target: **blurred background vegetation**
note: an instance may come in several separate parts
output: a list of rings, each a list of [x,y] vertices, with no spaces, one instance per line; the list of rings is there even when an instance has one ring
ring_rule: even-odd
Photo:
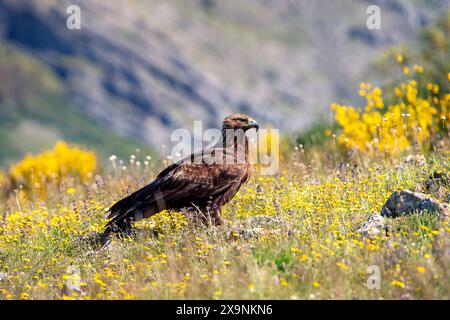
[[[248,113],[262,122],[281,129],[285,149],[300,143],[304,148],[322,143],[339,129],[329,108],[332,102],[361,106],[363,98],[357,95],[358,85],[363,80],[385,88],[394,87],[405,75],[402,68],[420,64],[425,68],[420,86],[432,81],[442,88],[448,86],[447,73],[449,69],[449,0],[407,1],[400,0],[378,1],[349,0],[338,1],[287,1],[261,0],[248,2],[236,1],[199,0],[187,2],[180,0],[156,1],[56,1],[0,0],[0,145],[0,167],[7,167],[28,153],[35,153],[50,148],[60,139],[82,145],[97,152],[104,163],[112,153],[124,158],[140,148],[143,154],[158,154],[162,144],[168,144],[171,130],[180,127],[192,128],[194,120],[205,120],[204,127],[218,127],[222,116],[237,111]],[[70,31],[65,27],[66,9],[69,4],[78,4],[82,11],[82,29]],[[382,30],[367,30],[366,25],[366,9],[369,4],[378,4],[381,8]],[[394,58],[401,54],[403,58],[401,65]]]

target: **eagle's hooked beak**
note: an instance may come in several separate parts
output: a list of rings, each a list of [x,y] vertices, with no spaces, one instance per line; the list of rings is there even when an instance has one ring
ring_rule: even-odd
[[[250,119],[246,127],[246,129],[248,129],[255,128],[258,132],[259,126],[259,125],[257,121],[253,119]]]

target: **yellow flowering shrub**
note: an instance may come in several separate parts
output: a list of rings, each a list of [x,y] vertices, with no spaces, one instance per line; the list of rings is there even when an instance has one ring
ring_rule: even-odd
[[[335,114],[335,119],[342,129],[341,133],[338,137],[339,144],[349,149],[359,150],[365,153],[381,152],[391,154],[408,149],[410,146],[417,145],[425,150],[429,149],[433,140],[439,133],[448,132],[450,126],[449,122],[450,114],[450,93],[441,93],[438,84],[428,83],[425,90],[421,90],[416,79],[411,79],[393,88],[393,92],[396,102],[385,106],[382,90],[378,87],[372,88],[370,83],[360,83],[359,94],[365,98],[365,107],[359,108],[332,103],[331,108]],[[414,70],[422,72],[423,67],[417,65]]]
[[[47,180],[52,179],[60,180],[64,177],[71,176],[75,176],[84,180],[96,169],[97,163],[96,157],[94,153],[74,146],[69,145],[63,141],[58,141],[52,150],[45,151],[37,155],[28,155],[21,161],[10,168],[10,176],[16,181],[28,185],[38,183],[43,179]]]

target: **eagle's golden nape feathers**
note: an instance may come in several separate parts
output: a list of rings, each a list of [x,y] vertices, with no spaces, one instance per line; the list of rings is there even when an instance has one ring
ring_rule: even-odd
[[[163,210],[181,210],[187,208],[191,208],[204,214],[212,224],[218,225],[222,224],[221,213],[222,206],[230,201],[238,191],[241,185],[249,180],[250,172],[250,165],[247,160],[248,144],[244,141],[246,155],[243,162],[238,160],[238,146],[226,142],[227,131],[239,130],[246,131],[253,128],[258,129],[258,122],[246,115],[237,113],[224,118],[222,126],[223,142],[213,148],[195,153],[169,166],[159,173],[154,181],[114,204],[110,209],[108,217],[109,221],[105,227],[101,242],[106,243],[112,233],[127,233],[131,230],[133,222],[149,217]],[[228,161],[211,161],[208,157],[212,154],[222,154]]]

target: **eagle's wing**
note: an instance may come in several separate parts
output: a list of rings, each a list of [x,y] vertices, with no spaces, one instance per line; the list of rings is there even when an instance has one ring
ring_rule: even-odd
[[[206,155],[202,152],[200,152],[171,165],[161,172],[153,182],[121,200],[111,207],[109,216],[110,222],[118,224],[130,218],[137,220],[141,218],[148,217],[164,209],[179,208],[182,204],[187,205],[192,203],[205,202],[220,197],[231,198],[238,190],[240,185],[248,179],[248,164],[232,163],[232,155],[225,153],[226,160],[224,164],[211,162],[209,158],[210,152]],[[200,162],[198,157],[201,157]]]

